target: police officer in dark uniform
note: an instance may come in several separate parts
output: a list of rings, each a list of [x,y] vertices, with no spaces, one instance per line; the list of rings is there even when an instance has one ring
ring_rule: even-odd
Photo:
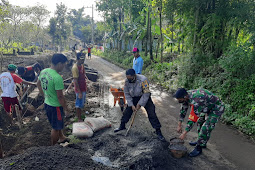
[[[156,135],[157,133],[159,139],[163,141],[165,141],[165,139],[162,134],[160,129],[161,125],[159,121],[155,112],[155,106],[151,98],[151,93],[149,89],[149,84],[148,80],[144,75],[140,75],[136,74],[134,69],[130,69],[126,71],[126,75],[127,79],[126,79],[124,88],[124,92],[128,105],[123,114],[119,128],[118,128],[113,131],[116,132],[126,129],[125,125],[129,120],[133,113],[133,112],[138,111],[141,107],[142,106],[146,109],[148,116],[150,122],[153,128],[156,129]]]

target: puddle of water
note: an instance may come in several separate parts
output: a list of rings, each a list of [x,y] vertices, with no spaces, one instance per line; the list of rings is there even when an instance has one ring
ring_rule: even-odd
[[[110,161],[108,157],[94,156],[92,156],[91,159],[96,162],[98,163],[102,163],[104,165],[109,167],[113,167],[117,168],[119,166],[115,164]]]

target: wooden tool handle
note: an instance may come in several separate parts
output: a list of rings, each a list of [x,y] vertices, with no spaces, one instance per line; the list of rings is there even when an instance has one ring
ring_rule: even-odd
[[[125,135],[126,137],[128,133],[134,122],[135,117],[137,113],[137,111],[135,111],[133,116],[129,127]]]

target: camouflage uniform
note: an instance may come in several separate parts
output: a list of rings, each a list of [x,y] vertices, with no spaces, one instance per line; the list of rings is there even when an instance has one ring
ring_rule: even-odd
[[[128,105],[128,106],[125,110],[122,117],[121,122],[124,124],[128,122],[133,113],[132,106],[137,106],[137,104],[144,107],[147,112],[149,120],[151,124],[154,129],[158,129],[162,126],[161,125],[159,121],[155,112],[155,106],[151,98],[151,93],[149,89],[149,84],[148,80],[145,76],[137,74],[136,77],[137,78],[135,83],[129,83],[128,80],[125,81],[124,92]]]
[[[202,89],[191,90],[187,91],[189,96],[189,101],[185,103],[183,103],[181,108],[180,115],[180,121],[183,121],[186,115],[188,108],[188,107],[193,105],[195,115],[199,118],[197,122],[198,140],[198,145],[203,146],[205,146],[210,137],[211,132],[215,127],[215,125],[218,121],[220,117],[224,112],[225,107],[223,102],[216,96],[211,92],[205,89],[200,88]],[[185,129],[186,131],[190,131],[196,122],[189,119],[187,123],[187,127]],[[207,119],[205,119],[206,114],[208,115]]]

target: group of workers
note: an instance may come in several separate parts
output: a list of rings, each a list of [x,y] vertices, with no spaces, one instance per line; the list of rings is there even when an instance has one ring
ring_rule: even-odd
[[[88,59],[91,59],[91,51],[93,47],[93,45],[91,44],[85,44],[85,46],[87,49],[88,55]],[[75,56],[76,56],[77,44],[75,44],[71,49],[74,55]],[[80,52],[84,51],[84,48],[82,51],[80,47]]]
[[[51,59],[51,68],[46,68],[41,71],[42,67],[37,63],[31,66],[25,67],[18,67],[13,64],[8,65],[8,72],[3,72],[0,76],[0,83],[2,91],[2,95],[1,95],[5,110],[12,123],[13,120],[13,113],[15,104],[20,106],[20,102],[16,90],[16,83],[21,84],[33,85],[37,85],[40,92],[44,97],[44,108],[49,121],[52,127],[51,134],[51,144],[53,144],[65,142],[70,140],[63,135],[64,121],[64,113],[69,113],[64,96],[63,92],[64,88],[64,82],[62,77],[60,73],[65,67],[68,60],[66,56],[62,54],[54,54]],[[76,54],[77,56],[77,62],[73,65],[72,69],[74,88],[76,95],[76,102],[75,104],[77,116],[79,121],[82,121],[81,116],[81,110],[84,106],[85,103],[87,86],[86,82],[87,78],[85,73],[85,69],[83,64],[85,59],[86,53],[80,52]],[[19,108],[21,112],[21,107],[19,107]]]
[[[178,137],[183,140],[196,122],[197,123],[198,139],[194,142],[190,142],[190,145],[195,146],[194,150],[189,155],[193,157],[200,155],[202,152],[202,148],[205,148],[211,133],[220,117],[224,112],[224,104],[220,99],[211,92],[205,89],[188,90],[181,88],[176,91],[174,96],[181,104],[180,116],[177,131],[182,134]],[[51,144],[53,145],[59,142],[61,143],[69,140],[63,135],[64,121],[64,113],[69,114],[63,92],[64,86],[63,79],[60,73],[65,67],[67,60],[66,56],[62,54],[54,54],[51,61],[51,67],[41,71],[37,83],[40,93],[44,95],[45,110],[49,121],[52,127],[51,134]],[[126,78],[124,88],[124,92],[127,102],[127,106],[123,113],[121,120],[120,126],[114,130],[115,133],[125,129],[125,125],[129,120],[134,112],[136,112],[143,106],[147,112],[149,120],[156,133],[159,140],[166,141],[160,129],[161,125],[155,111],[155,106],[151,98],[151,92],[149,86],[149,80],[142,74],[143,60],[139,53],[139,49],[134,47],[133,52],[134,57],[133,62],[133,68],[126,70]],[[75,104],[78,121],[82,121],[81,114],[81,110],[84,106],[86,98],[87,84],[88,77],[87,79],[84,67],[85,53],[81,52],[75,54],[77,60],[72,69],[73,80],[76,96],[76,100]],[[35,85],[35,83],[24,80],[15,74],[16,66],[11,63],[8,67],[8,72],[5,72],[0,75],[0,79],[1,87],[3,92],[1,96],[3,100],[5,109],[8,115],[11,116],[10,109],[10,105],[18,104],[17,95],[15,91],[15,83],[22,83],[31,85]],[[182,123],[190,106],[191,110],[186,128],[182,132]],[[32,66],[36,69],[42,69],[36,65]]]
[[[178,102],[182,104],[178,123],[177,132],[182,134],[178,137],[183,140],[184,140],[188,132],[191,130],[195,123],[197,123],[198,140],[194,142],[189,142],[190,145],[195,146],[194,150],[188,154],[190,155],[188,156],[195,157],[202,153],[202,148],[206,148],[206,144],[210,138],[211,133],[219,119],[224,112],[225,107],[223,102],[215,95],[211,92],[207,90],[202,88],[193,90],[187,90],[183,88],[179,88],[176,92],[174,96],[178,101]],[[134,48],[133,51],[134,58],[133,61],[133,69],[128,69],[126,72],[126,79],[125,83],[124,90],[125,97],[127,101],[127,107],[124,112],[121,121],[119,128],[115,129],[114,132],[117,132],[125,129],[125,125],[129,120],[133,112],[137,112],[143,105],[148,115],[149,120],[152,126],[156,131],[156,133],[161,141],[166,141],[160,130],[161,126],[159,121],[155,112],[155,106],[151,98],[151,93],[149,87],[149,82],[147,78],[143,75],[141,75],[142,71],[143,64],[143,60],[140,55],[138,48]],[[191,111],[188,119],[187,126],[183,132],[182,128],[182,123],[187,113],[189,106]]]
[[[37,75],[39,75],[42,68],[40,64],[38,63],[33,64],[33,65],[25,67],[17,67],[16,65],[12,64],[8,65],[8,70],[7,72],[3,72],[0,76],[0,81],[2,92],[1,96],[4,106],[4,108],[11,121],[12,124],[13,122],[13,114],[14,106],[15,104],[19,106],[19,109],[21,109],[21,105],[18,99],[18,95],[16,89],[16,83],[18,84],[31,85],[36,85]],[[26,86],[25,89],[27,89]],[[13,111],[12,109],[13,106]]]
[[[62,54],[54,54],[52,58],[52,63],[50,68],[44,69],[41,73],[37,82],[37,85],[39,89],[40,93],[44,95],[45,110],[49,121],[52,127],[51,134],[51,144],[54,145],[60,143],[68,142],[70,140],[64,136],[63,132],[64,124],[64,115],[69,113],[65,98],[63,93],[64,87],[63,79],[60,73],[65,67],[67,62],[67,58]],[[82,107],[83,109],[86,101],[87,81],[88,79],[85,72],[84,63],[86,54],[83,52],[77,52],[76,55],[76,63],[72,67],[72,71],[74,87],[74,90],[76,94],[75,109],[76,107],[76,114],[78,118],[78,121],[82,121],[81,115]]]

